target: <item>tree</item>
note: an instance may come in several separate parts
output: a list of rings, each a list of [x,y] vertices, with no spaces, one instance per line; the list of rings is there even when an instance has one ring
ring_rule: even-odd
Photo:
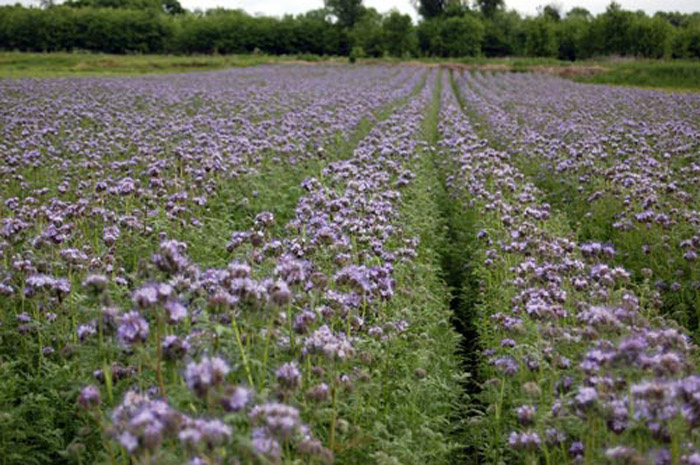
[[[629,30],[630,37],[631,51],[634,55],[647,58],[662,58],[670,54],[672,26],[666,21],[659,17],[650,18],[645,15],[640,15],[631,22]]]
[[[302,53],[309,53],[319,55],[337,55],[339,52],[339,36],[338,29],[334,27],[327,19],[329,12],[325,9],[318,9],[309,11],[302,15],[298,15],[295,19],[299,48]]]
[[[543,8],[542,12],[542,16],[546,19],[551,21],[558,22],[561,20],[561,9],[558,5],[554,4],[548,4]]]
[[[497,11],[493,18],[484,18],[485,34],[483,48],[483,53],[489,57],[495,57],[517,55],[524,52],[523,47],[524,39],[519,37],[522,33],[522,20],[516,10],[509,11]]]
[[[461,17],[451,17],[444,20],[440,32],[441,41],[443,49],[442,52],[443,56],[453,57],[474,56],[480,55],[484,37],[484,26],[478,19],[472,16],[463,16]]]
[[[382,23],[384,47],[386,52],[393,56],[399,57],[404,56],[412,52],[415,46],[415,36],[412,21],[410,16],[406,14],[402,14],[394,9],[384,17]]]
[[[362,4],[362,0],[325,0],[325,5],[331,14],[336,17],[339,26],[343,28],[352,28],[359,20],[362,16],[365,9]]]
[[[135,10],[147,10],[160,11],[169,14],[180,14],[185,12],[178,0],[68,0],[63,5],[74,8],[83,8],[87,7],[98,8],[128,9]]]
[[[368,8],[356,22],[350,34],[352,49],[356,49],[355,54],[359,55],[358,57],[364,56],[379,57],[383,55],[383,45],[382,16],[373,8]]]
[[[168,14],[174,15],[177,14],[182,14],[186,12],[178,0],[161,0],[161,4],[164,11]]]
[[[461,16],[465,14],[469,11],[468,1],[464,0],[412,0],[412,4],[419,14],[425,19],[429,19],[447,16]]]
[[[425,56],[438,56],[438,51],[441,47],[440,38],[440,30],[441,20],[434,18],[435,19],[426,20],[419,23],[416,29],[418,44],[421,54]]]
[[[484,26],[480,20],[470,15],[456,16],[442,19],[433,19],[421,22],[417,30],[419,45],[424,54],[434,56],[452,57],[475,56],[480,54],[484,38]]]
[[[700,58],[700,22],[693,24],[691,24],[677,32],[673,38],[672,45],[672,58]]]
[[[438,17],[443,15],[445,11],[447,0],[420,0],[414,3],[414,7],[421,16],[426,19],[430,19]]]
[[[476,4],[479,9],[485,17],[489,18],[493,18],[497,11],[504,8],[505,4],[504,0],[476,0]]]
[[[613,1],[607,8],[605,13],[598,17],[602,24],[605,53],[612,54],[626,55],[630,53],[629,30],[632,17],[632,13],[628,11],[624,11],[619,4]]]
[[[557,23],[556,28],[556,34],[558,45],[558,57],[559,59],[572,61],[585,58],[585,51],[583,47],[583,42],[586,31],[590,27],[589,20],[584,17],[567,15],[567,18]]]
[[[592,17],[591,13],[587,9],[580,7],[574,7],[567,13],[566,18],[571,19],[577,18],[579,19],[590,20]]]
[[[558,50],[555,31],[553,22],[542,16],[526,20],[526,42],[525,44],[527,56],[532,56],[551,57],[556,56]]]

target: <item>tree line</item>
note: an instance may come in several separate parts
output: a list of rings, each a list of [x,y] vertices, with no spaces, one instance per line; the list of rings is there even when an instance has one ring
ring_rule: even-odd
[[[421,18],[415,25],[410,16],[394,10],[384,13],[364,6],[361,0],[325,0],[325,7],[294,16],[272,17],[250,15],[241,10],[213,9],[202,11],[187,11],[175,0],[68,0],[59,5],[43,0],[42,7],[0,6],[0,49],[43,52],[84,50],[111,53],[229,54],[240,53],[348,55],[352,58],[392,56],[397,57],[532,56],[574,60],[611,55],[651,58],[700,58],[700,13],[659,12],[651,16],[642,11],[627,11],[613,1],[602,14],[595,15],[580,7],[564,12],[553,4],[540,7],[536,16],[525,16],[506,8],[503,0],[476,0],[472,3],[461,0],[419,0],[414,3]]]

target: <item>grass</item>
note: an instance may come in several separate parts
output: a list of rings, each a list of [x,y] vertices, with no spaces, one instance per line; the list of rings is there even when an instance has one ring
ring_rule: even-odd
[[[84,76],[119,76],[174,73],[192,71],[201,71],[293,61],[306,61],[310,62],[324,60],[326,58],[307,55],[297,56],[243,55],[206,55],[186,56],[164,55],[123,55],[80,53],[40,53],[0,52],[0,78],[22,78],[33,77],[38,78]]]
[[[615,85],[635,86],[649,88],[660,88],[668,90],[687,91],[700,91],[700,61],[681,60],[677,61],[645,60],[626,60],[622,61],[604,61],[599,64],[609,70],[602,73],[589,76],[582,76],[574,79],[582,82]]]

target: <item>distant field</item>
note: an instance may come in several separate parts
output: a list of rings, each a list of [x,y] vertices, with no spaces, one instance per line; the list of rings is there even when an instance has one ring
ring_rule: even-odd
[[[119,76],[149,74],[158,74],[210,70],[246,66],[253,66],[267,63],[285,61],[319,61],[319,57],[295,56],[275,57],[267,55],[187,56],[157,55],[122,55],[75,53],[36,53],[0,52],[0,78],[42,77],[93,76]]]
[[[669,90],[700,91],[700,61],[666,61],[644,60],[600,63],[610,70],[599,74],[576,79],[585,82],[618,85],[626,85],[653,88],[661,88]]]
[[[472,67],[502,68],[514,71],[543,71],[561,75],[582,82],[602,84],[636,86],[640,87],[682,91],[700,91],[700,61],[682,60],[667,61],[653,60],[621,59],[606,59],[572,62],[543,58],[509,58],[499,59],[469,58],[460,60],[459,63]]]
[[[346,58],[308,56],[230,55],[223,56],[121,55],[79,53],[34,53],[0,52],[0,78],[90,76],[120,76],[150,74],[159,74],[209,70],[283,62],[346,62]],[[607,59],[570,62],[547,58],[494,58],[477,57],[446,60],[428,58],[411,61],[418,65],[433,65],[446,64],[464,66],[470,69],[481,69],[493,71],[532,71],[556,74],[579,81],[599,84],[624,85],[680,91],[700,91],[700,61],[671,61],[620,59]],[[362,63],[402,63],[395,59],[364,59]]]

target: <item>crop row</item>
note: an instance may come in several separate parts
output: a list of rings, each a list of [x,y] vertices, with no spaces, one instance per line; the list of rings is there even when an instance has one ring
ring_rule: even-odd
[[[693,94],[677,94],[621,88],[592,87],[546,77],[518,75],[465,75],[458,84],[466,105],[486,123],[485,129],[493,141],[508,152],[519,166],[543,191],[554,207],[567,213],[580,241],[587,244],[587,249],[598,250],[608,244],[615,248],[611,263],[627,267],[636,283],[649,282],[659,294],[664,312],[692,330],[697,330],[700,307],[700,273],[697,266],[697,256],[700,249],[700,165],[697,158],[700,143],[698,97]]]
[[[482,351],[481,382],[473,423],[471,442],[489,462],[560,463],[571,462],[594,463],[695,463],[699,459],[693,433],[699,412],[696,347],[686,333],[671,321],[658,316],[661,304],[647,281],[633,281],[631,272],[615,263],[617,244],[580,242],[566,214],[545,201],[547,197],[518,167],[537,162],[524,149],[544,151],[565,138],[562,134],[546,136],[529,132],[514,108],[522,101],[503,83],[525,81],[517,91],[529,96],[525,89],[540,77],[467,76],[455,80],[466,108],[478,115],[468,119],[455,95],[445,86],[441,109],[442,160],[449,190],[463,205],[473,232],[468,243],[472,272],[477,281],[477,304],[472,311]],[[510,106],[494,96],[510,95]],[[533,118],[532,125],[543,124],[544,118]],[[548,91],[555,85],[568,85],[552,79]],[[585,158],[583,150],[571,159]],[[589,164],[602,157],[590,155]],[[596,166],[606,165],[604,156]]]

